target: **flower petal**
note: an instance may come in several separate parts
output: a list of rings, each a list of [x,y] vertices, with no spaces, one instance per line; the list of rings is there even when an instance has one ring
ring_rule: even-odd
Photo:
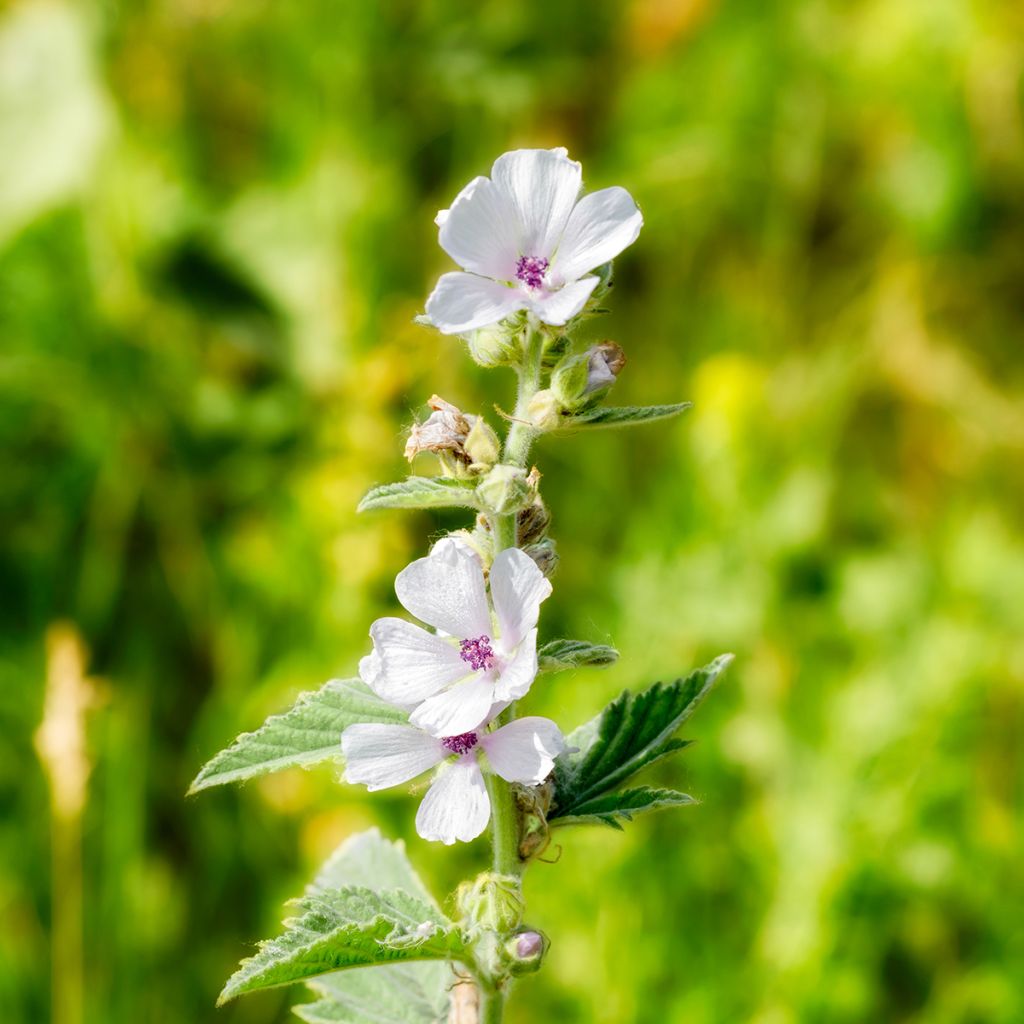
[[[552,593],[552,586],[529,555],[516,548],[506,548],[495,557],[490,574],[491,595],[501,635],[501,645],[505,651],[511,651],[538,622],[540,604]]]
[[[521,641],[512,659],[503,669],[493,690],[495,699],[505,701],[516,700],[524,696],[529,690],[538,672],[538,661],[536,649],[537,629],[532,629]]]
[[[486,752],[492,769],[506,781],[534,784],[542,782],[551,772],[555,759],[565,748],[565,742],[561,731],[553,721],[540,717],[527,717],[516,720],[481,738],[480,743]]]
[[[501,155],[492,166],[492,180],[510,201],[518,222],[519,255],[550,258],[565,229],[580,189],[582,180],[580,163],[569,159],[564,148],[550,150],[518,150]]]
[[[464,269],[473,273],[503,281],[514,281],[518,254],[516,213],[508,198],[490,179],[481,176],[474,179],[459,193],[449,210],[440,212],[438,216],[440,246]]]
[[[426,312],[431,321],[442,333],[451,334],[463,332],[494,324],[525,307],[525,299],[521,291],[469,273],[452,272],[442,275],[427,301]]]
[[[373,679],[364,679],[382,698],[400,705],[415,704],[469,674],[468,666],[460,657],[457,648],[418,626],[400,619],[387,617],[375,621],[369,632],[379,659],[377,665],[379,670]],[[365,659],[360,665],[361,670],[366,663]]]
[[[475,729],[486,721],[495,700],[493,681],[481,672],[474,677],[451,688],[428,698],[416,708],[410,717],[410,723],[438,737],[457,736]]]
[[[490,804],[483,777],[474,753],[442,768],[421,803],[416,816],[416,830],[422,838],[451,845],[457,840],[467,842],[479,836],[485,829],[490,817]]]
[[[587,276],[576,281],[572,281],[548,295],[531,299],[529,303],[531,309],[543,323],[555,326],[564,325],[584,308],[599,280],[597,276]]]
[[[429,555],[413,562],[400,572],[395,582],[395,590],[399,600],[410,613],[430,625],[460,639],[490,635],[492,628],[482,569],[478,558],[466,545],[452,544],[437,544]]]
[[[613,187],[591,193],[583,197],[573,210],[557,248],[552,270],[554,276],[564,281],[571,281],[611,260],[636,240],[643,223],[643,217],[631,195],[622,187]]]
[[[356,723],[346,728],[341,737],[341,744],[346,763],[344,777],[347,782],[366,785],[371,791],[387,788],[410,780],[437,764],[447,756],[440,741],[411,726],[370,723]]]

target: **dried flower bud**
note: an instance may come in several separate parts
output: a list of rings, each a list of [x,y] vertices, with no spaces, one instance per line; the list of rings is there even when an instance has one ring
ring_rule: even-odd
[[[524,552],[531,557],[545,576],[550,577],[557,567],[559,558],[554,540],[550,538],[546,538],[523,548]]]
[[[521,353],[518,323],[506,327],[498,324],[470,332],[464,335],[471,356],[478,365],[489,368],[505,365],[513,365],[519,360]]]
[[[446,474],[453,476],[476,475],[485,471],[496,461],[499,453],[499,441],[493,429],[480,417],[464,414],[455,406],[434,394],[427,403],[434,410],[425,422],[412,426],[405,448],[404,456],[411,461],[421,452],[431,452],[438,455]]]
[[[550,523],[550,514],[538,495],[531,504],[520,510],[517,522],[517,528],[518,546],[523,547],[541,539],[546,531]]]
[[[526,471],[518,467],[505,464],[498,464],[493,467],[481,481],[477,488],[477,494],[488,511],[499,515],[503,515],[515,512],[524,507],[535,496],[535,489],[527,475]]]
[[[561,425],[563,408],[562,404],[556,396],[553,390],[545,389],[537,392],[530,401],[527,408],[527,414],[533,426],[540,431],[548,431],[556,429]]]

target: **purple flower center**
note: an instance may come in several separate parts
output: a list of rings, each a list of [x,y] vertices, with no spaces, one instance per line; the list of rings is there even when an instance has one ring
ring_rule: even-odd
[[[449,752],[460,756],[465,754],[472,750],[478,743],[478,738],[476,732],[468,732],[455,736],[443,738],[441,741],[443,747]]]
[[[549,266],[549,262],[545,257],[523,256],[518,259],[516,269],[516,278],[531,289],[538,289],[542,287],[545,274]]]
[[[460,642],[460,656],[462,660],[470,665],[474,670],[489,669],[494,661],[494,654],[489,636],[483,635],[477,638],[465,639]]]

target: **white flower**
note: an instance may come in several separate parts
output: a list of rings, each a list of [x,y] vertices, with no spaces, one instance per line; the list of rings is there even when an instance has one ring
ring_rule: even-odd
[[[505,549],[495,557],[490,574],[490,604],[480,561],[469,546],[447,538],[436,545],[429,556],[413,562],[399,574],[394,587],[400,602],[408,611],[437,630],[437,634],[399,618],[379,618],[369,630],[375,649],[360,662],[360,676],[383,699],[412,711],[410,722],[437,737],[453,736],[469,732],[488,720],[498,709],[525,695],[537,674],[536,627],[541,602],[551,593],[551,586],[530,557],[516,548]]]
[[[491,770],[507,781],[537,785],[551,773],[555,758],[565,747],[563,736],[553,721],[538,717],[526,717],[512,722],[493,732],[473,731],[440,740],[413,726],[360,723],[349,726],[342,735],[342,749],[346,760],[345,781],[363,784],[373,791],[398,785],[455,756],[436,774],[415,816],[417,832],[421,837],[450,845],[457,840],[469,841],[480,835],[488,824],[491,807],[477,753],[484,750]]]
[[[460,333],[496,323],[518,310],[528,310],[546,324],[563,325],[582,310],[599,279],[588,272],[610,261],[637,238],[643,218],[629,192],[617,186],[591,193],[576,202],[581,186],[581,164],[568,158],[565,148],[549,150],[519,150],[502,155],[494,163],[490,178],[478,176],[461,191],[448,210],[438,212],[439,244],[466,272],[444,273],[426,304],[427,317],[445,334]]]

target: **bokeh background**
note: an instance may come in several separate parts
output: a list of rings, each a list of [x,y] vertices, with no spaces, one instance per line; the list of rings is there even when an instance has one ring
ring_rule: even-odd
[[[518,988],[510,1021],[997,1024],[1024,1021],[1024,763],[1024,8],[991,0],[880,0],[762,4],[759,0],[372,0],[61,2],[0,3],[0,963],[0,1019],[11,1024],[267,1024],[289,1020],[296,988],[212,1008],[222,982],[342,837],[375,823],[408,841],[412,859],[441,894],[486,861],[485,843],[446,852],[412,833],[413,797],[340,787],[327,767],[184,799],[190,778],[227,741],[333,675],[353,675],[372,618],[394,610],[393,574],[460,517],[353,512],[367,487],[403,474],[402,433],[434,390],[473,413],[511,404],[508,373],[476,369],[459,344],[411,322],[447,261],[431,217],[504,149],[567,144],[591,187],[625,184],[647,215],[640,241],[619,261],[613,313],[590,332],[619,340],[631,357],[615,396],[623,403],[694,399],[695,410],[672,424],[544,441],[537,453],[563,559],[541,632],[617,643],[624,657],[616,668],[552,677],[530,695],[530,708],[574,727],[625,686],[644,686],[732,649],[737,663],[686,730],[699,743],[657,777],[689,789],[702,805],[641,820],[626,830],[565,831],[560,862],[530,872],[531,919],[555,940],[544,971]]]

